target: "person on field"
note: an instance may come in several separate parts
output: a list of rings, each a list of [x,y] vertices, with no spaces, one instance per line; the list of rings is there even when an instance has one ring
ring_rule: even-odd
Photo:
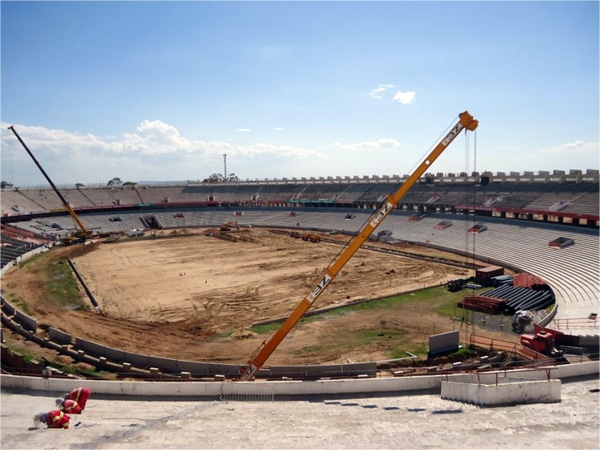
[[[87,401],[91,394],[91,390],[85,387],[79,387],[62,396],[64,400],[71,400],[75,401],[78,405],[81,411],[80,412],[84,410],[86,406]]]
[[[67,429],[69,428],[70,416],[62,411],[56,410],[52,410],[48,412],[36,414],[34,418],[34,425],[38,428],[44,424],[46,424],[48,428],[58,428]]]
[[[83,410],[77,401],[69,399],[65,399],[60,397],[55,400],[56,405],[59,409],[61,411],[65,413],[72,414],[81,414]]]

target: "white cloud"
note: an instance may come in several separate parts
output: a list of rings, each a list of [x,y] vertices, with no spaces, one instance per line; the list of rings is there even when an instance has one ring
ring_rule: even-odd
[[[282,131],[286,129],[282,127],[275,127],[277,128],[273,128],[273,130],[278,131]]]
[[[251,131],[251,129],[245,128],[238,128],[240,129],[235,130],[239,132],[243,132],[250,133]]]
[[[599,149],[599,142],[586,143],[580,140],[578,140],[573,142],[544,148],[538,150],[538,153],[542,154],[551,155],[565,155],[563,156],[571,155],[592,154],[592,152],[598,153]]]
[[[580,140],[577,140],[576,142],[564,144],[564,148],[573,148],[580,147],[584,145],[584,142]]]
[[[380,84],[379,86],[370,92],[370,97],[376,99],[381,99],[383,94],[387,89],[392,88],[395,86],[392,84]]]
[[[395,148],[400,146],[400,142],[394,139],[384,138],[373,141],[368,141],[359,143],[349,144],[344,144],[337,142],[331,145],[333,148],[341,150],[347,150],[351,151],[360,150],[374,150]]]
[[[414,102],[416,95],[415,91],[411,91],[403,92],[399,91],[394,95],[393,100],[406,105]]]
[[[130,181],[203,179],[209,174],[222,170],[222,153],[228,153],[231,170],[243,178],[254,178],[253,173],[264,173],[274,177],[283,172],[286,167],[307,166],[314,162],[327,160],[328,156],[323,150],[265,143],[241,145],[226,140],[209,142],[182,137],[176,127],[158,120],[145,120],[132,132],[125,133],[120,136],[97,136],[23,125],[14,125],[17,131],[55,183],[64,185],[77,182],[96,183],[100,180],[108,180],[116,176]],[[9,124],[2,122],[1,138],[2,142],[2,179],[22,186],[43,184],[43,177],[14,136],[7,128]],[[273,167],[276,162],[281,168]]]
[[[575,141],[570,143],[553,145],[545,148],[529,149],[518,148],[514,149],[501,149],[497,152],[481,153],[478,157],[478,166],[486,168],[494,172],[499,171],[509,172],[514,171],[520,172],[529,171],[536,172],[542,170],[546,171],[579,169],[584,171],[588,169],[599,169],[600,142],[591,142]]]

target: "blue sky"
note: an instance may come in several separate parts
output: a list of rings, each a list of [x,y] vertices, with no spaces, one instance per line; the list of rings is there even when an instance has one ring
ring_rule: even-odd
[[[245,179],[408,174],[462,111],[467,110],[480,122],[476,137],[456,139],[432,167],[432,172],[491,171],[587,170],[599,168],[599,2],[69,2],[1,2],[1,178],[20,186],[48,184],[7,127],[12,124],[56,184],[105,184],[115,176],[124,181],[200,180],[224,170],[223,154],[227,154],[227,173]]]

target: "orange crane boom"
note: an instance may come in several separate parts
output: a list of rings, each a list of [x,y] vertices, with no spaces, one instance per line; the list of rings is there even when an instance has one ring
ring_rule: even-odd
[[[241,369],[238,381],[251,381],[259,370],[287,335],[350,259],[399,202],[453,140],[464,130],[474,131],[479,123],[466,111],[459,114],[459,120],[439,143],[420,164],[396,192],[390,194],[379,208],[352,239],[338,256],[326,269],[317,282],[275,333],[258,348],[247,364]]]
[[[51,186],[63,204],[65,208],[71,216],[77,227],[76,238],[73,238],[71,242],[75,242],[80,239],[83,240],[92,236],[92,232],[86,229],[82,222],[68,202],[52,181],[45,171],[16,131],[12,125],[7,128],[12,131],[15,136],[19,141]]]

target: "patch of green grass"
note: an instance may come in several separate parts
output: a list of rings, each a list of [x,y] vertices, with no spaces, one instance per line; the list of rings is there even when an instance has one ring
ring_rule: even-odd
[[[78,285],[70,267],[64,259],[56,263],[45,265],[46,275],[48,281],[44,288],[49,300],[56,305],[73,309],[89,308],[89,306],[83,303],[79,296]]]
[[[338,353],[360,348],[372,348],[383,353],[389,359],[397,359],[411,356],[406,352],[425,358],[428,354],[428,343],[424,341],[419,343],[408,340],[404,330],[381,328],[375,329],[352,330],[327,337],[317,345],[307,347],[297,351],[296,355],[327,354],[334,355]],[[454,316],[460,317],[464,314],[469,321],[473,312],[464,310],[455,305],[466,296],[464,291],[454,292],[448,292],[445,286],[438,286],[400,295],[342,307],[325,312],[303,317],[295,327],[300,327],[304,324],[316,321],[326,320],[336,316],[352,313],[377,310],[388,311],[392,314],[403,311],[415,304],[424,305],[434,314],[449,318]],[[257,334],[269,334],[274,332],[281,326],[281,322],[252,327],[251,331]]]
[[[216,339],[224,339],[229,338],[232,334],[233,336],[234,331],[232,330],[233,331],[228,331],[217,336],[216,335]]]
[[[15,307],[24,313],[26,314],[30,313],[28,304],[14,294],[10,294],[8,298],[9,302]]]
[[[453,317],[462,317],[467,311],[457,306],[458,302],[464,299],[465,295],[464,291],[453,292],[449,292],[446,290],[440,293],[438,298],[440,299],[441,303],[434,311],[436,313],[442,316],[450,318]]]
[[[467,346],[459,348],[456,352],[449,354],[449,358],[459,358],[459,359],[471,357],[471,356],[476,355],[476,353],[473,348],[472,348],[468,346]]]
[[[9,352],[15,355],[18,355],[22,357],[24,363],[29,364],[33,361],[38,361],[38,356],[25,349],[21,348],[16,348],[12,345],[8,344],[10,345],[7,345]]]
[[[333,349],[333,347],[331,346],[319,345],[317,346],[310,346],[294,352],[294,354],[299,355],[304,355],[308,354],[315,353],[321,354],[325,352]]]
[[[250,331],[255,333],[258,334],[268,334],[275,331],[281,326],[281,322],[276,322],[272,323],[263,325],[258,325],[250,328]]]
[[[27,265],[32,263],[38,260],[42,255],[41,253],[38,253],[34,255],[23,261],[19,262],[18,267],[21,269]]]
[[[407,357],[411,356],[407,353],[407,347],[410,347],[410,353],[427,355],[427,349],[425,345],[416,345],[407,341],[405,333],[400,330],[388,329],[384,330],[378,329],[367,329],[365,330],[350,330],[346,332],[332,336],[325,337],[323,341],[317,345],[302,348],[293,353],[297,355],[308,355],[313,354],[328,355],[326,354],[334,355],[360,348],[364,349],[373,348],[380,352],[383,347],[387,347],[383,352],[388,359],[393,359]]]
[[[445,287],[433,287],[413,292],[371,301],[353,305],[345,306],[332,310],[303,317],[297,325],[300,326],[304,323],[308,323],[320,320],[325,320],[330,317],[342,315],[352,312],[359,312],[369,310],[388,310],[408,305],[419,302],[427,302],[431,304],[432,311],[445,317],[460,316],[463,314],[463,309],[456,306],[457,302],[464,298],[464,291],[449,293]],[[270,324],[251,327],[251,331],[260,334],[270,333],[278,329],[282,322],[277,322]]]
[[[410,345],[410,350],[407,349],[408,344],[404,344],[386,351],[384,353],[388,359],[396,359],[410,357],[411,355],[420,356],[428,356],[428,347],[424,344],[414,344]],[[410,351],[411,354],[407,353]]]

